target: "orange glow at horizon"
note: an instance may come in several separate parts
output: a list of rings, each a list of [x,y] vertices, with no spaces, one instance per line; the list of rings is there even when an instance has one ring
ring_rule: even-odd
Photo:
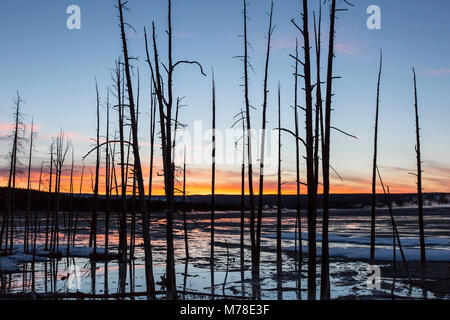
[[[215,194],[230,195],[241,195],[241,173],[222,170],[216,170],[216,179]],[[211,195],[211,182],[209,169],[187,171],[187,188],[186,193],[189,195]],[[369,178],[365,179],[349,179],[343,183],[337,178],[331,178],[331,184],[330,193],[345,194],[371,193],[371,182]],[[399,177],[389,177],[391,181],[395,181],[395,183],[388,184],[392,193],[417,193],[414,177],[409,176],[405,177]],[[428,178],[424,177],[424,192],[450,192],[449,187],[445,188],[446,184],[445,181],[441,181],[434,177]],[[81,193],[88,194],[93,194],[93,178],[90,171],[95,172],[95,167],[85,167],[83,182]],[[295,179],[286,174],[283,178],[282,195],[296,195],[296,189]],[[153,177],[153,181],[152,194],[156,196],[164,196],[163,177],[157,175],[158,170],[154,170]],[[265,177],[264,194],[269,195],[273,195],[277,194],[277,176],[270,175]],[[68,193],[70,189],[70,171],[64,171],[61,181],[61,192]],[[81,171],[81,167],[77,167],[73,175],[74,193],[76,194],[80,193]],[[39,185],[39,170],[34,169],[31,173],[31,188],[38,191]],[[27,175],[25,171],[21,176],[17,178],[16,187],[21,188],[27,188]],[[99,194],[106,194],[104,169],[100,171]],[[48,172],[44,172],[42,178],[41,191],[48,191]],[[145,189],[145,193],[148,194],[148,183],[149,167],[143,169]],[[176,187],[175,194],[181,195],[182,178],[178,177],[179,181]],[[254,181],[254,194],[258,196],[258,180],[255,176]],[[307,194],[306,186],[302,184],[300,188],[302,194]],[[131,179],[129,179],[128,188],[128,194],[132,193]],[[246,174],[245,188],[245,194],[248,195],[248,183]],[[120,169],[116,173],[120,191]],[[3,176],[3,186],[7,186],[7,177]],[[383,193],[381,186],[377,186],[377,193]],[[319,187],[319,195],[322,191],[320,185]],[[112,195],[116,193],[114,188]]]

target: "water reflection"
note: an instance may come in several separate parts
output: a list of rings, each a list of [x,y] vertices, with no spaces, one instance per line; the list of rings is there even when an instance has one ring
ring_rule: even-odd
[[[201,298],[214,299],[221,297],[273,299],[305,299],[306,280],[302,273],[307,271],[299,255],[300,248],[294,212],[284,212],[282,248],[295,248],[295,251],[284,251],[282,264],[276,264],[276,239],[272,236],[276,234],[276,216],[268,214],[263,221],[261,264],[259,274],[252,272],[249,239],[245,239],[243,248],[240,243],[240,212],[216,212],[216,259],[213,265],[209,259],[209,221],[207,213],[194,213],[189,215],[188,226],[190,259],[186,259],[186,252],[183,219],[175,220],[175,236],[176,278],[181,299]],[[73,293],[72,298],[82,298],[76,296],[76,292],[90,293],[92,298],[146,299],[145,273],[140,225],[136,223],[136,229],[133,237],[129,235],[127,243],[134,243],[134,259],[122,262],[116,260],[106,261],[92,261],[87,257],[74,257],[34,262],[24,263],[19,273],[0,273],[0,293],[5,294],[19,293],[58,294],[63,298],[65,293]],[[331,297],[335,298],[349,295],[362,296],[375,294],[365,287],[367,262],[339,260],[330,264],[330,273],[332,277]],[[152,221],[151,228],[157,298],[164,298],[166,269],[165,264],[166,252],[164,215]],[[370,223],[363,211],[349,212],[351,213],[332,216],[330,220],[330,234],[345,236],[367,236]],[[413,288],[397,273],[398,265],[394,263],[393,275],[385,280],[390,284],[377,293],[392,296],[433,297],[432,293]],[[76,240],[69,241],[80,247],[87,247],[89,240],[89,227],[82,216],[77,221]],[[415,225],[405,216],[396,216],[402,237],[414,234]],[[381,216],[377,222],[377,235],[391,237],[392,227],[388,219]],[[117,252],[118,234],[113,226],[108,236],[111,252]],[[444,223],[450,224],[450,219],[442,219],[442,223],[434,230],[429,231],[430,236],[439,236],[441,230],[448,230]],[[67,230],[60,226],[58,232],[61,243],[65,243],[73,237],[73,233],[69,236]],[[36,241],[38,246],[45,245],[45,228],[39,228],[40,232]],[[366,244],[331,243],[330,247],[360,246],[365,248]],[[306,223],[303,217],[298,224],[302,226],[303,237],[307,236]],[[97,239],[100,249],[104,243],[105,234],[99,233]],[[16,237],[20,238],[21,229],[17,227]],[[436,216],[428,215],[431,221],[437,221]],[[103,232],[101,219],[99,225],[99,232]],[[390,250],[392,245],[383,245]],[[317,227],[320,231],[320,218]],[[38,225],[45,225],[44,220]],[[111,226],[116,222],[112,219]],[[20,219],[15,222],[20,225]],[[248,225],[245,225],[247,235]]]

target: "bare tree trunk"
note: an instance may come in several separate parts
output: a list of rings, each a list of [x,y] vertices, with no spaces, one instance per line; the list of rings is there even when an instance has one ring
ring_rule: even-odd
[[[319,151],[320,147],[323,147],[323,125],[322,112],[323,103],[322,99],[321,80],[321,29],[322,11],[321,2],[319,2],[319,13],[318,26],[316,23],[316,18],[314,13],[314,30],[315,38],[316,60],[316,106],[315,115],[314,152],[315,184],[314,182],[315,191],[316,197],[318,193],[319,179]]]
[[[184,151],[184,155],[183,174],[183,220],[184,234],[185,248],[186,264],[190,257],[189,254],[188,233],[187,227],[186,208],[186,147],[185,145]]]
[[[165,98],[164,89],[164,82],[160,72],[160,65],[156,41],[155,23],[152,23],[153,33],[154,61],[154,68],[150,60],[146,30],[144,29],[146,45],[147,59],[151,72],[153,83],[158,101],[161,130],[162,153],[164,174],[164,183],[167,207],[166,226],[167,258],[167,290],[169,299],[177,299],[177,294],[174,261],[173,221],[174,203],[174,165],[172,155],[172,127],[173,95],[173,73],[176,67],[181,64],[195,64],[199,66],[202,74],[206,76],[203,71],[201,65],[195,61],[180,60],[174,63],[172,57],[172,27],[171,0],[168,0],[168,28],[167,32],[168,38],[168,64],[164,66],[167,72],[167,99]]]
[[[125,25],[123,15],[123,5],[121,0],[118,0],[118,5],[120,16],[120,23],[125,69],[126,78],[129,103],[130,116],[133,139],[133,149],[135,164],[134,172],[135,171],[138,186],[142,220],[142,229],[144,242],[145,262],[145,269],[147,289],[147,294],[148,298],[154,298],[154,283],[152,262],[149,258],[152,256],[150,243],[149,228],[149,222],[147,205],[145,197],[145,193],[140,156],[136,117],[131,79],[131,75],[129,61],[127,43],[125,32]]]
[[[72,246],[75,246],[75,242],[78,225],[79,213],[78,210],[75,216],[74,229],[73,233]],[[83,185],[84,172],[85,166],[83,161],[81,176],[80,181],[79,195],[81,198]]]
[[[331,117],[332,92],[333,70],[334,48],[335,28],[336,6],[336,0],[332,0],[331,6],[330,21],[329,43],[328,54],[327,82],[325,108],[325,125],[324,140],[322,152],[323,193],[323,207],[322,230],[322,260],[321,281],[329,286],[321,285],[321,299],[329,299],[330,294],[329,281],[329,253],[328,236],[329,214],[329,194],[330,184],[329,180],[330,156],[330,139]]]
[[[46,224],[45,231],[46,235],[45,242],[45,251],[49,250],[49,235],[50,217],[50,213],[52,209],[52,189],[53,161],[54,147],[54,143],[53,141],[50,147],[50,168],[49,179],[48,200],[48,205],[46,217]]]
[[[36,217],[34,225],[34,234],[32,254],[32,267],[31,265],[32,271],[32,278],[31,280],[32,284],[31,291],[34,296],[35,292],[35,271],[36,251],[36,245],[38,229],[38,221]]]
[[[120,162],[121,184],[120,214],[119,247],[119,258],[121,262],[125,262],[127,259],[127,206],[126,202],[127,182],[125,175],[125,164],[124,129],[125,125],[124,122],[125,116],[124,107],[124,89],[122,88],[124,81],[121,76],[121,62],[120,59],[116,64],[116,83],[118,106],[119,128],[120,152]],[[122,267],[126,269],[126,264]]]
[[[152,22],[153,34],[154,59],[155,69],[153,69],[150,59],[147,37],[145,29],[146,50],[147,54],[147,61],[151,70],[153,83],[156,91],[156,95],[158,100],[161,131],[161,139],[163,159],[164,181],[167,207],[166,220],[167,218],[166,227],[167,257],[167,264],[166,273],[168,297],[170,299],[177,299],[175,280],[174,255],[173,238],[173,195],[173,190],[171,181],[173,182],[171,158],[171,140],[170,136],[171,126],[171,118],[168,116],[169,112],[165,113],[164,110],[165,105],[168,111],[172,106],[165,102],[162,86],[163,86],[159,70],[159,61],[156,41],[155,24]],[[170,1],[169,3],[169,17],[170,15]],[[171,42],[171,37],[169,37],[169,42]],[[168,123],[166,125],[166,118]]]
[[[22,101],[20,97],[19,93],[17,93],[17,97],[14,102],[15,104],[15,122],[13,136],[13,143],[11,152],[10,157],[10,166],[8,182],[8,190],[6,208],[6,214],[2,225],[2,229],[0,237],[1,240],[6,229],[5,244],[5,251],[7,250],[8,244],[8,236],[9,238],[9,254],[13,254],[14,236],[14,228],[15,194],[15,189],[17,162],[17,157],[19,146],[19,139],[20,141],[19,133],[20,127],[23,125],[21,119],[21,113],[20,109]]]
[[[16,118],[14,134],[13,150],[11,159],[12,163],[12,177],[10,174],[10,181],[12,178],[12,190],[9,182],[8,185],[8,189],[10,193],[10,225],[10,254],[14,253],[13,252],[15,225],[14,217],[15,215],[15,198],[16,180],[18,151],[19,145],[18,147],[19,141],[19,127],[21,123],[20,118],[20,104],[22,101],[18,93],[18,96],[16,102]]]
[[[296,139],[296,202],[296,222],[298,229],[298,237],[299,245],[298,258],[296,255],[297,262],[300,267],[302,263],[302,240],[301,217],[301,209],[300,184],[301,186],[300,177],[300,152],[299,139]],[[298,43],[296,38],[295,72],[294,77],[294,112],[295,130],[295,134],[298,138],[299,134],[298,117],[298,61]]]
[[[55,190],[56,197],[54,215],[53,241],[52,252],[56,255],[60,256],[59,247],[59,214],[61,194],[61,185],[62,171],[67,154],[69,147],[69,143],[68,139],[65,143],[65,136],[62,130],[56,139],[56,154],[55,167],[56,171]]]
[[[414,98],[416,130],[416,145],[417,171],[417,185],[418,207],[419,229],[420,241],[421,263],[421,267],[422,279],[424,282],[426,273],[425,269],[426,265],[425,242],[424,231],[423,206],[422,183],[422,163],[421,159],[420,136],[419,116],[418,109],[417,89],[416,80],[416,75],[413,67],[414,87]]]
[[[28,249],[29,244],[28,242],[29,240],[30,226],[30,222],[31,200],[31,170],[32,160],[33,144],[34,128],[34,124],[32,121],[30,136],[30,143],[29,156],[28,167],[27,190],[27,206],[25,218],[24,248],[24,252],[28,254],[29,248]]]
[[[410,284],[411,286],[411,277],[409,271],[408,265],[403,251],[401,243],[399,234],[394,218],[392,208],[392,203],[390,195],[389,186],[387,186],[387,193],[381,176],[377,166],[377,168],[376,168],[378,175],[384,194],[387,207],[388,205],[389,212],[391,219],[391,223],[393,227],[394,239],[394,247],[393,245],[394,251],[394,266],[395,264],[395,240],[397,240],[402,260],[404,264],[406,272],[407,272]]]
[[[68,234],[67,239],[67,243],[66,254],[68,258],[70,252],[71,232],[73,216],[73,195],[74,191],[73,184],[74,161],[74,151],[72,146],[72,158],[70,174],[70,194],[69,213]]]
[[[321,2],[319,2],[320,7],[319,10],[319,14],[318,25],[316,25],[316,20],[314,14],[314,28],[315,38],[316,60],[316,95],[315,130],[314,153],[315,181],[314,185],[316,198],[316,204],[319,184],[319,149],[324,147],[324,141],[323,106],[321,82],[321,29],[322,11]],[[321,277],[320,296],[322,300],[326,300],[330,298],[330,284],[327,258],[326,256],[321,259]]]
[[[318,192],[319,178],[319,144],[324,150],[324,140],[323,107],[321,84],[321,77],[320,73],[321,69],[321,31],[322,9],[320,2],[318,27],[316,24],[315,15],[314,16],[315,48],[316,46],[316,72],[317,76],[316,91],[316,102],[315,125],[315,147],[314,151],[315,171],[315,191],[316,197]],[[321,279],[320,296],[322,300],[328,300],[330,296],[329,264],[327,255],[322,256],[321,265]],[[322,247],[324,244],[323,239],[322,241]],[[319,134],[320,136],[320,144],[319,141]]]
[[[93,247],[93,252],[94,258],[97,253],[97,226],[98,204],[99,182],[100,156],[100,146],[99,148],[100,142],[100,99],[98,87],[97,82],[96,83],[97,110],[97,125],[96,132],[97,130],[96,139],[96,166],[95,173],[94,196],[94,203],[92,212],[91,225],[89,244],[90,247]]]
[[[242,153],[241,176],[241,192],[240,211],[241,209],[240,216],[240,256],[241,268],[243,271],[245,261],[244,254],[245,254],[244,250],[245,224],[245,124],[243,111],[241,109],[242,132]]]
[[[36,269],[35,271],[36,253],[36,244],[38,232],[39,229],[40,231],[40,222],[38,222],[38,212],[37,209],[34,215],[34,235],[33,246],[33,250],[32,255],[33,253],[32,264],[32,288],[31,288],[33,295],[35,292],[35,277]],[[40,195],[42,183],[42,174],[43,170],[44,162],[42,162],[41,165],[39,177],[38,188],[39,197],[40,199]]]
[[[376,179],[377,157],[377,152],[378,130],[378,125],[379,105],[380,87],[382,67],[382,52],[380,49],[380,61],[378,77],[377,88],[376,109],[375,122],[374,145],[373,167],[372,170],[372,184],[371,207],[371,237],[370,256],[370,260],[373,265],[375,258],[375,224],[376,202]]]
[[[281,198],[282,194],[281,185],[282,182],[281,177],[281,130],[278,130],[278,172],[277,205],[277,274],[277,278],[281,277],[282,257],[282,245],[281,241],[282,235],[282,223],[281,202]],[[278,128],[281,128],[281,92],[280,83],[278,83]]]
[[[316,300],[316,198],[315,189],[314,160],[314,146],[312,112],[312,96],[311,73],[310,43],[309,36],[309,18],[307,0],[303,0],[303,24],[302,33],[304,41],[304,56],[305,60],[303,64],[304,69],[305,93],[306,117],[306,147],[307,185],[308,193],[307,204],[308,230],[308,299],[312,300]]]
[[[243,12],[244,18],[244,87],[246,120],[247,138],[247,146],[248,168],[248,176],[250,208],[250,231],[251,245],[252,267],[252,274],[257,275],[258,271],[257,264],[258,266],[257,251],[255,232],[255,206],[254,202],[253,179],[252,153],[251,134],[251,125],[249,93],[249,82],[248,69],[249,65],[248,56],[247,24],[247,2],[244,0],[244,10]]]
[[[166,240],[167,244],[167,276],[166,274],[168,297],[170,299],[177,299],[174,259],[173,232],[173,213],[174,209],[173,202],[173,196],[174,176],[171,153],[172,153],[171,144],[171,137],[172,131],[171,124],[172,100],[172,76],[173,68],[171,48],[172,48],[171,19],[171,1],[169,0],[168,15],[168,21],[169,29],[168,33],[169,51],[168,98],[167,102],[164,98],[162,79],[160,75],[159,66],[158,54],[156,42],[155,26],[153,22],[153,39],[155,67],[155,75],[153,72],[148,53],[147,55],[149,64],[152,71],[153,82],[157,91],[160,118],[162,149],[163,157],[164,179],[165,190],[167,206]],[[164,110],[165,106],[166,112]]]
[[[155,132],[156,124],[156,100],[154,96],[153,89],[153,84],[151,81],[151,87],[150,94],[151,98],[150,119],[150,153],[149,186],[149,192],[148,190],[149,196],[149,214],[151,213],[152,209],[151,210],[152,193],[153,177],[154,155]]]
[[[106,139],[106,148],[105,171],[105,188],[106,200],[105,223],[105,257],[107,260],[109,248],[109,241],[110,207],[110,201],[111,189],[110,184],[111,180],[110,175],[111,177],[111,170],[110,165],[111,161],[110,157],[109,136],[109,113],[110,109],[109,100],[109,89],[108,87],[107,98],[107,104]]]
[[[132,190],[131,207],[130,228],[129,250],[129,259],[132,260],[135,258],[134,255],[135,250],[134,243],[135,245],[136,227],[136,177],[133,171],[132,176],[133,181],[132,186]]]
[[[150,94],[151,99],[150,118],[150,149],[151,147],[150,154],[150,161],[149,184],[149,196],[148,194],[149,200],[149,218],[152,211],[152,193],[153,177],[154,155],[155,132],[156,124],[156,99],[153,92],[153,84],[154,83],[150,82],[151,87]],[[150,257],[152,261],[153,265],[153,259],[154,258]],[[150,224],[149,227],[150,229]],[[150,240],[151,242],[151,237]]]
[[[132,174],[133,178],[132,191],[132,202],[131,219],[130,242],[130,260],[134,259],[135,246],[136,230],[136,190],[136,183],[137,185],[136,175],[134,169]],[[138,71],[137,95],[136,106],[136,123],[138,127],[139,121],[139,107],[140,87],[140,83],[139,68]],[[130,137],[130,142],[129,146],[131,146],[131,134]],[[130,151],[130,148],[128,148],[128,156]],[[128,164],[128,159],[127,162]]]
[[[265,135],[266,125],[267,100],[268,92],[268,80],[269,66],[271,43],[271,38],[273,31],[272,23],[273,11],[273,2],[272,0],[271,5],[269,20],[269,26],[267,36],[267,46],[265,66],[264,86],[263,101],[262,133],[260,161],[259,193],[258,203],[257,222],[256,248],[257,260],[257,272],[259,273],[260,266],[260,262],[261,246],[260,248],[261,240],[262,214],[264,202],[263,204],[264,190],[264,163],[265,149],[266,133]]]
[[[168,94],[167,111],[166,115],[168,120],[165,122],[166,126],[166,135],[168,143],[167,146],[167,166],[164,171],[168,171],[168,180],[166,194],[168,201],[169,210],[167,212],[167,254],[168,270],[167,275],[169,298],[177,299],[175,264],[173,236],[174,189],[174,166],[173,162],[171,163],[173,149],[170,148],[170,144],[172,133],[171,125],[172,117],[173,91],[173,75],[172,46],[172,23],[171,0],[168,0],[168,62],[169,66],[168,79]]]

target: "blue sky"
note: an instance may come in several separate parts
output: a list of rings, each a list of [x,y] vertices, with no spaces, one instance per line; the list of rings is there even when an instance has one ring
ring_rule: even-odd
[[[414,177],[407,174],[415,168],[412,67],[416,67],[421,120],[425,183],[425,191],[450,191],[450,156],[448,123],[450,119],[450,22],[448,18],[450,2],[446,0],[421,1],[353,0],[355,6],[340,14],[337,21],[335,75],[342,76],[334,84],[333,125],[358,136],[356,141],[333,131],[332,165],[341,173],[347,185],[366,193],[371,172],[372,145],[379,49],[383,49],[384,61],[381,90],[379,162],[385,176],[399,192],[415,187]],[[15,0],[3,4],[0,14],[1,44],[0,126],[12,122],[12,101],[18,89],[25,102],[24,110],[26,123],[33,117],[39,129],[35,166],[44,159],[51,137],[61,128],[72,137],[78,161],[90,147],[89,137],[95,137],[95,77],[98,82],[104,99],[114,61],[120,54],[120,41],[115,0],[49,0],[35,1]],[[180,118],[190,126],[196,119],[209,125],[211,114],[210,69],[214,67],[217,85],[217,128],[229,128],[233,122],[232,116],[243,107],[242,78],[242,63],[233,56],[242,55],[242,0],[173,0],[174,59],[194,59],[201,62],[209,77],[202,77],[195,66],[185,66],[175,75],[175,95],[186,96]],[[293,81],[291,53],[294,49],[296,36],[302,44],[300,35],[290,22],[291,17],[300,22],[301,1],[279,0],[274,2],[274,31],[269,80],[269,128],[276,127],[276,83],[281,82],[283,107],[282,126],[292,128]],[[135,64],[140,70],[143,93],[141,99],[143,106],[148,107],[149,72],[145,60],[143,28],[151,29],[152,20],[156,23],[161,54],[165,59],[167,0],[129,0],[126,20],[136,28],[137,34],[128,29],[131,55],[141,58]],[[257,128],[261,126],[262,87],[269,0],[249,1],[249,39],[253,49],[250,53],[254,70],[251,74],[250,100],[254,107],[253,122]],[[294,169],[293,142],[289,136],[283,136],[285,147],[283,154],[285,178],[289,183]],[[80,5],[82,17],[81,30],[67,30],[66,25],[66,8],[73,4]],[[381,8],[382,30],[368,30],[366,8],[373,3]],[[323,6],[323,43],[328,39],[328,6]],[[146,111],[141,118],[142,140],[148,141],[148,117]],[[8,151],[7,139],[0,139],[2,160]],[[319,1],[309,1],[312,10],[317,10]],[[337,0],[340,7],[348,7],[343,1]],[[304,97],[302,91],[298,97],[301,105]],[[335,190],[339,191],[339,180],[335,180]],[[7,132],[3,128],[0,133],[3,137]],[[144,146],[141,152],[149,153]]]

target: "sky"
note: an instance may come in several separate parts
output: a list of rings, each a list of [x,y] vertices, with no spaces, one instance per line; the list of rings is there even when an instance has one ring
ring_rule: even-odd
[[[370,193],[377,75],[380,49],[383,49],[383,71],[381,81],[378,164],[384,181],[393,193],[416,192],[416,177],[410,174],[416,171],[414,105],[412,66],[416,69],[422,145],[424,192],[450,192],[450,155],[448,126],[450,119],[450,22],[447,17],[450,10],[450,2],[446,0],[421,1],[411,0],[354,0],[353,8],[338,0],[338,6],[349,10],[339,13],[336,25],[334,75],[342,77],[334,81],[332,125],[358,137],[353,139],[336,131],[332,132],[331,164],[343,179],[332,173],[331,191],[335,193]],[[11,125],[13,121],[13,100],[19,90],[23,104],[24,122],[29,125],[33,119],[37,132],[33,157],[32,178],[33,187],[37,187],[40,165],[44,161],[44,184],[47,178],[50,139],[63,129],[74,148],[77,180],[81,173],[82,157],[92,148],[96,125],[96,103],[95,80],[99,86],[102,103],[101,131],[106,130],[105,101],[115,61],[121,54],[116,2],[111,0],[17,0],[4,3],[0,12],[0,40],[3,45],[0,62],[0,185],[7,183]],[[195,65],[182,66],[175,73],[174,84],[175,96],[184,97],[179,120],[188,126],[178,135],[195,137],[196,129],[207,138],[197,146],[188,145],[187,191],[192,194],[210,194],[210,144],[208,131],[211,127],[211,71],[213,67],[216,81],[217,127],[224,134],[236,122],[233,118],[244,106],[242,83],[243,62],[238,58],[243,52],[242,0],[173,0],[173,60],[195,60],[201,63],[208,77],[203,76]],[[277,82],[281,85],[282,127],[294,129],[293,109],[294,93],[293,60],[288,56],[294,52],[296,37],[301,48],[303,39],[289,19],[301,20],[301,1],[274,0],[274,29],[269,71],[268,134],[272,136],[277,125]],[[156,26],[160,55],[166,61],[167,0],[129,0],[125,19],[135,28],[127,29],[130,55],[139,59],[132,62],[140,74],[140,135],[144,174],[149,173],[149,98],[150,74],[145,58],[144,27],[150,30],[153,20]],[[252,106],[252,123],[255,128],[261,128],[266,38],[270,0],[250,0],[248,8],[248,35],[251,46],[250,99]],[[283,193],[295,193],[295,150],[293,137],[282,133]],[[230,163],[218,163],[216,193],[240,193],[240,160]],[[328,4],[323,9],[322,42],[322,78],[325,78],[329,20]],[[81,30],[69,30],[65,24],[69,16],[65,11],[72,4],[81,8]],[[369,30],[366,23],[370,15],[366,11],[371,4],[381,8],[381,29]],[[273,166],[266,172],[265,187],[267,193],[276,193],[276,172]],[[266,149],[266,158],[276,159],[276,141]],[[89,156],[85,161],[87,175],[95,163],[95,156]],[[155,177],[155,193],[163,193],[161,178]],[[311,15],[313,10],[318,14],[318,1],[309,1]],[[157,149],[156,172],[161,173],[160,153]],[[112,133],[118,126],[114,114],[110,123]],[[304,116],[300,112],[299,124],[304,137]],[[218,144],[218,153],[229,154],[230,150]],[[299,90],[299,105],[305,104],[303,91]],[[28,150],[24,150],[20,161],[27,163]],[[206,153],[201,163],[193,160],[200,153]],[[18,185],[25,186],[26,176],[24,171]],[[68,171],[65,171],[63,189],[67,189]],[[306,180],[303,160],[301,166],[302,181]],[[84,183],[83,192],[90,192],[90,183]],[[260,159],[255,143],[255,163]],[[178,151],[183,150],[183,143],[179,143]],[[178,165],[183,161],[181,156],[177,158]]]

